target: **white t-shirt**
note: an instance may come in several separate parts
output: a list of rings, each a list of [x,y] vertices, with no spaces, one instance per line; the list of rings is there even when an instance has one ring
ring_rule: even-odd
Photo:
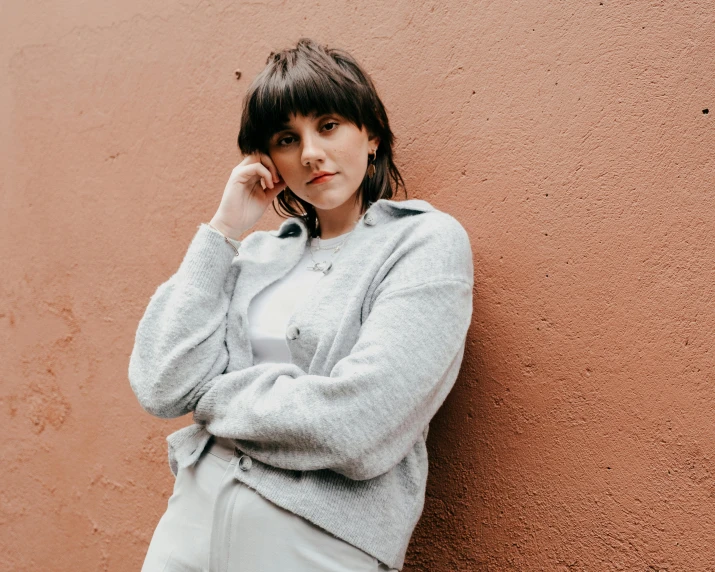
[[[270,362],[287,363],[291,361],[290,352],[285,338],[288,321],[301,301],[309,296],[316,282],[323,276],[322,272],[307,269],[314,264],[313,259],[317,262],[329,261],[338,255],[332,249],[348,237],[349,232],[329,239],[311,238],[299,263],[282,278],[273,283],[256,295],[251,301],[248,308],[248,331],[253,350],[253,358],[254,364]],[[330,247],[331,250],[315,250],[311,258],[310,246],[317,248],[319,240],[321,249]]]

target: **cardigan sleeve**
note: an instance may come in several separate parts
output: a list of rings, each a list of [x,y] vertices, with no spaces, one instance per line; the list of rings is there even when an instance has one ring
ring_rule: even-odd
[[[307,374],[294,364],[265,363],[220,375],[206,385],[194,412],[194,421],[204,424],[209,433],[237,440],[238,447],[261,462],[284,469],[297,470],[330,469],[354,480],[372,479],[388,471],[402,460],[418,440],[450,391],[458,375],[464,352],[467,331],[471,321],[473,276],[471,252],[466,233],[453,246],[460,262],[449,277],[442,275],[405,284],[404,276],[414,276],[414,268],[389,274],[380,285],[379,292],[349,354],[335,364],[328,376]],[[417,266],[430,265],[426,257]]]
[[[205,383],[225,371],[228,361],[228,352],[225,341],[228,308],[235,276],[231,264],[235,254],[220,233],[203,223],[195,235],[177,272],[156,289],[139,323],[129,363],[128,375],[131,387],[143,408],[148,412],[159,417],[177,417],[190,411]]]

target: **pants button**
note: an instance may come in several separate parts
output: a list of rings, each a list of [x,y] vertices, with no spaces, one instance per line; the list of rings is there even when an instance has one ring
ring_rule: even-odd
[[[242,455],[239,459],[238,464],[239,468],[243,471],[249,471],[252,466],[252,460],[249,456],[245,455]]]

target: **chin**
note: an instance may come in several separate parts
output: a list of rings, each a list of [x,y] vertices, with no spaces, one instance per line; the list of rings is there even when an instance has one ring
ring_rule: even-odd
[[[319,196],[307,201],[315,208],[321,210],[332,210],[340,207],[349,201],[353,199],[353,195],[339,197],[341,196],[332,196],[328,193],[324,196]]]
[[[317,210],[326,211],[334,210],[344,206],[348,203],[350,199],[347,199],[343,201],[338,201],[322,203],[318,203],[313,205]]]

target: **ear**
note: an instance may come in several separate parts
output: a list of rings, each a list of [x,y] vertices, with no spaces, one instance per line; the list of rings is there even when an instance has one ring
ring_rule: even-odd
[[[371,147],[371,148],[376,150],[379,146],[380,142],[380,138],[377,136],[373,136],[369,138],[369,143]]]

